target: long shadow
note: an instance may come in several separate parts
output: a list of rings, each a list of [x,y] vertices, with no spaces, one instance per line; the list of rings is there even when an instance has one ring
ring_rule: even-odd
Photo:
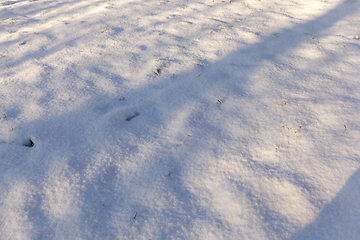
[[[358,12],[359,8],[359,4],[352,5],[353,1],[349,0],[344,2],[325,14],[313,20],[301,24],[297,24],[291,28],[283,29],[274,35],[271,35],[264,38],[259,42],[246,47],[227,56],[224,60],[218,62],[227,61],[229,58],[241,56],[250,56],[259,51],[259,49],[263,50],[263,55],[259,56],[255,56],[257,61],[255,66],[246,66],[246,75],[249,75],[256,70],[256,67],[261,65],[261,62],[268,60],[275,60],[289,50],[295,48],[306,41],[310,40],[310,34],[313,34],[319,37],[326,35],[326,31],[344,18]],[[345,9],[347,14],[342,14]]]
[[[200,96],[202,92],[205,92],[214,87],[220,86],[224,88],[229,88],[234,92],[238,91],[239,95],[247,95],[247,86],[251,83],[248,78],[266,61],[283,62],[279,58],[290,50],[295,48],[304,43],[312,41],[311,34],[319,38],[325,36],[327,30],[346,17],[348,17],[358,12],[360,8],[359,4],[354,4],[353,0],[347,0],[338,5],[332,10],[313,20],[284,29],[268,36],[260,36],[261,40],[256,43],[246,45],[246,47],[233,52],[229,54],[220,60],[204,67],[200,70],[196,68],[190,72],[185,72],[178,77],[184,76],[178,84],[171,81],[161,83],[169,90],[177,93],[181,91],[181,85],[191,84],[195,86],[191,93],[195,96]],[[207,78],[207,80],[194,82],[191,76],[198,75],[202,73],[199,79]],[[135,94],[145,91],[150,86],[146,85],[142,88],[139,88]],[[214,74],[221,75],[220,80],[212,78]],[[178,103],[183,103],[188,102],[184,99],[179,99]],[[221,72],[214,72],[222,66]],[[234,81],[235,77],[239,81]],[[154,85],[154,89],[158,88]],[[171,103],[171,99],[167,99]],[[201,89],[200,93],[197,91]],[[162,97],[167,98],[167,96]]]
[[[279,38],[272,35],[264,38],[259,42],[230,54],[223,59],[203,68],[211,72],[213,66],[221,65],[227,68],[236,66],[243,74],[237,89],[245,94],[247,79],[265,60],[273,60],[309,39],[306,32],[310,29],[320,37],[326,34],[326,30],[342,19],[354,13],[359,13],[360,5],[350,5],[351,1],[345,1],[332,10],[314,20],[278,32]],[[123,194],[115,194],[121,190],[116,184],[118,174],[114,167],[103,167],[103,175],[96,176],[91,183],[84,183],[85,190],[81,192],[82,203],[81,212],[83,220],[87,221],[86,229],[91,229],[89,240],[94,236],[104,236],[112,239],[116,237],[111,226],[112,220],[110,216],[115,208],[107,203],[113,201],[121,205],[124,201],[132,208],[141,203],[133,203]],[[354,224],[346,231],[347,224],[355,221],[359,222],[359,214],[354,214],[360,210],[359,204],[356,200],[359,195],[359,187],[360,171],[358,170],[330,205],[324,208],[317,220],[295,235],[292,239],[310,239],[306,236],[319,236],[319,239],[337,239],[326,233],[329,238],[322,238],[321,233],[325,233],[329,224],[340,230],[338,236],[344,236],[344,239],[349,239],[356,234],[360,234],[358,228],[356,229]],[[176,199],[185,203],[181,208],[181,214],[174,210],[173,215],[181,215],[179,220],[175,217],[169,218],[173,223],[179,221],[188,227],[199,217],[205,218],[207,214],[196,201],[196,197],[188,191],[185,183],[181,179],[173,181],[171,188]],[[30,203],[29,212],[38,214],[38,220],[33,227],[39,232],[44,231],[39,237],[47,234],[52,235],[52,230],[45,233],[44,226],[52,229],[53,225],[43,223],[49,221],[44,210],[39,207],[41,200],[37,196],[35,205]],[[216,84],[223,84],[227,87],[233,87],[227,85],[227,79],[232,77],[230,72],[224,71],[220,82],[216,80],[204,86],[199,94],[199,88],[194,88],[191,94],[198,97]],[[68,164],[73,166],[74,171],[81,175],[85,174],[87,161],[74,156]],[[62,122],[67,116],[62,115],[49,120],[34,122],[30,125],[37,127],[46,126],[52,129],[50,122],[60,124],[57,130],[61,131]],[[166,93],[165,99],[175,96],[179,99],[171,100],[179,103],[172,111],[176,112],[190,100],[181,99],[179,94],[173,95]],[[181,92],[181,85],[185,82],[177,83],[163,83],[172,92]],[[166,159],[159,159],[155,157],[150,158],[153,168],[157,170],[157,164],[167,164]],[[148,85],[129,94],[139,96],[149,91]],[[176,228],[170,230],[180,236],[184,229],[176,224]],[[136,122],[147,114],[145,110],[145,114],[141,111],[139,116],[133,119],[130,123]],[[91,126],[79,124],[73,128],[89,130]],[[151,134],[151,130],[140,127],[143,132],[139,131],[143,136]],[[71,151],[75,152],[79,150],[70,147],[73,142],[76,147],[76,137],[68,143]],[[167,122],[159,117],[159,121],[154,127],[158,127]],[[171,232],[164,231],[160,233],[161,238],[166,238]],[[149,89],[161,98],[162,93],[155,89]],[[194,75],[197,70],[183,74],[182,76]],[[337,14],[347,8],[347,15],[339,15]],[[254,55],[260,49],[264,50],[262,55]],[[65,135],[71,138],[71,128]],[[239,56],[244,56],[244,60],[239,63]],[[178,160],[174,164],[179,166],[183,164]],[[275,45],[282,45],[281,48],[271,48]],[[55,142],[61,140],[49,138]],[[347,214],[352,218],[347,221]],[[219,130],[215,125],[214,131]],[[120,197],[115,200],[113,196]],[[34,240],[39,238],[34,235]],[[179,167],[180,171],[186,171]],[[334,216],[340,216],[336,220]],[[143,123],[139,120],[138,125]],[[159,171],[165,169],[161,167]],[[194,151],[195,155],[199,152]]]
[[[350,178],[345,185],[332,201],[323,208],[320,213],[314,221],[296,233],[289,239],[294,240],[307,240],[311,239],[324,240],[340,240],[344,239],[351,240],[355,240],[359,239],[360,233],[360,169],[358,169]]]
[[[265,61],[281,61],[277,59],[288,51],[297,47],[303,43],[312,40],[309,34],[313,34],[319,37],[325,36],[327,30],[346,17],[359,12],[360,8],[359,4],[352,5],[353,1],[345,1],[327,13],[315,19],[302,24],[298,24],[290,28],[284,29],[279,32],[276,37],[272,35],[265,37],[261,41],[234,52],[228,55],[223,59],[204,67],[203,72],[208,72],[208,74],[203,73],[204,78],[213,79],[211,74],[222,75],[221,79],[206,82],[201,88],[195,87],[189,95],[200,96],[205,92],[218,85],[232,88],[232,91],[238,91],[243,95],[247,95],[247,84],[251,84],[248,79],[255,70]],[[177,84],[172,84],[168,90],[174,93],[164,97],[164,101],[172,102],[168,96],[177,96],[177,93],[181,92],[181,85],[185,82]],[[281,237],[287,230],[269,222],[268,227],[272,232]],[[233,86],[233,81],[228,81],[233,77],[231,73],[234,68],[234,66],[242,72],[241,77],[237,83]],[[359,177],[359,170],[351,179],[349,186],[356,186],[356,182]],[[194,216],[193,207],[188,205],[183,210],[190,216]],[[220,74],[213,71],[212,68],[219,65],[223,66],[223,70]],[[185,76],[192,76],[197,75],[197,69],[192,72],[182,74]],[[183,182],[178,181],[178,189],[187,189]],[[189,100],[177,99],[179,105],[185,105]],[[359,233],[355,225],[351,227],[352,234]],[[208,129],[212,129],[221,131],[217,126],[208,126]],[[341,193],[340,199],[347,195],[348,190],[344,190],[346,193]],[[199,154],[201,150],[197,149],[192,153],[195,155]],[[199,215],[206,218],[207,214],[200,211]],[[299,233],[299,239],[317,239],[315,238],[301,238],[301,233]],[[310,230],[311,226],[304,229],[304,233]],[[187,224],[189,225],[196,219],[192,218]],[[259,49],[263,50],[262,54],[256,55],[259,51]],[[196,198],[185,191],[185,195]],[[341,200],[335,200],[334,207]],[[197,84],[189,80],[188,80],[188,84]],[[347,236],[352,237],[357,235],[348,234]],[[347,239],[345,238],[329,238],[332,239]],[[202,209],[200,205],[197,205],[198,209]],[[355,201],[355,196],[350,200]],[[346,222],[341,225],[346,227]],[[174,112],[179,109],[175,107]],[[357,204],[352,201],[352,205]],[[359,220],[353,216],[354,220]],[[270,234],[269,230],[264,230]],[[357,206],[357,212],[360,208]],[[271,212],[265,214],[271,215]],[[263,219],[267,219],[266,215]],[[140,90],[139,92],[147,90]],[[325,217],[320,216],[321,219]]]

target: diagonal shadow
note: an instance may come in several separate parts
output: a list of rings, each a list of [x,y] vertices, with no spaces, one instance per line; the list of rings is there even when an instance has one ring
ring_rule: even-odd
[[[320,37],[326,35],[326,31],[344,18],[358,12],[360,7],[359,5],[351,5],[352,1],[345,1],[332,10],[321,16],[311,21],[301,24],[295,25],[294,27],[282,30],[279,34],[282,37],[278,38],[271,36],[267,37],[258,42],[238,51],[233,52],[223,59],[205,67],[204,71],[210,72],[204,76],[211,79],[211,75],[215,73],[212,69],[213,66],[218,65],[225,67],[222,73],[221,84],[217,79],[212,82],[208,81],[201,86],[201,92],[199,93],[199,88],[195,87],[189,95],[199,96],[213,87],[218,84],[224,86],[231,87],[236,90],[239,90],[242,94],[246,95],[246,84],[250,84],[248,78],[265,60],[275,60],[291,49],[295,48],[304,42],[310,39],[305,32],[311,31]],[[226,80],[232,77],[230,73],[232,69],[228,66],[235,66],[242,68],[243,74],[240,81],[237,86],[227,84],[232,83]],[[182,84],[173,84],[168,89],[172,94],[168,94],[172,97],[179,96],[175,93],[181,92],[181,85]],[[278,229],[278,226],[272,226],[271,221],[268,226],[271,230],[279,235],[286,231],[286,229]],[[177,97],[174,112],[179,109],[178,105],[185,105],[190,100],[182,100]],[[208,129],[221,132],[219,128],[215,126],[209,126]],[[159,97],[165,101],[172,102],[167,95]],[[262,55],[255,55],[260,49],[264,50]],[[190,206],[184,210],[189,211],[188,214],[192,215]],[[280,44],[283,48],[271,48]],[[193,153],[199,156],[200,149]],[[181,188],[186,188],[186,184],[178,187]],[[190,79],[187,84],[194,84]],[[347,15],[343,14],[346,9]],[[188,75],[195,75],[193,72]],[[188,72],[183,74],[187,76]],[[265,215],[271,215],[270,212]],[[139,92],[144,91],[140,89]]]
[[[205,67],[211,76],[212,68],[216,65],[224,66],[223,78],[221,78],[221,83],[217,80],[207,83],[200,87],[195,87],[189,95],[198,96],[212,88],[218,83],[230,88],[228,79],[232,77],[230,71],[226,71],[229,66],[237,66],[243,74],[237,89],[245,94],[248,77],[267,59],[273,60],[309,39],[304,32],[311,29],[320,36],[325,35],[327,30],[343,18],[359,11],[360,5],[353,7],[348,4],[352,1],[346,1],[317,19],[283,30],[278,34],[282,37],[277,38],[272,35],[264,38],[259,42],[230,54],[223,59]],[[135,203],[124,194],[118,194],[123,189],[116,185],[118,174],[114,167],[105,166],[103,176],[96,176],[92,183],[79,184],[84,186],[85,190],[81,192],[82,204],[81,211],[82,219],[87,221],[87,228],[91,229],[88,237],[95,236],[105,236],[110,239],[115,237],[111,224],[113,211],[117,208],[112,206],[107,207],[106,201],[113,201],[122,206],[134,209],[147,209],[141,200]],[[359,189],[356,183],[359,179],[359,171],[357,171],[330,205],[326,207],[315,222],[298,233],[294,239],[306,239],[308,233],[320,234],[322,230],[315,230],[316,226],[325,227],[327,223],[339,225],[343,236],[354,236],[345,234],[345,222],[339,222],[332,217],[333,213],[345,218],[342,212],[337,211],[335,207],[341,207],[346,214],[352,209],[343,204],[343,200],[351,206],[359,208],[355,200]],[[199,217],[204,218],[209,217],[196,200],[197,196],[188,191],[184,179],[173,181],[171,189],[176,199],[185,203],[178,206],[181,210],[181,214],[177,211],[173,211],[172,215],[178,217],[169,217],[168,221],[172,223],[180,222],[184,226],[189,227]],[[155,87],[150,89],[158,99],[169,100],[168,104],[174,106],[172,112],[177,112],[191,100],[181,98],[181,84],[192,84],[191,80],[185,80],[179,83],[168,82],[164,84],[168,91],[178,94],[170,94],[157,91]],[[49,228],[56,228],[55,224],[43,224],[49,221],[44,210],[37,203],[42,201],[37,196],[35,204],[29,203],[27,207],[29,214],[36,212],[39,218],[33,227],[39,232],[43,231],[44,225]],[[183,166],[182,159],[175,159],[171,165],[166,158],[156,156],[149,156],[145,161],[158,174],[170,165]],[[55,132],[60,131],[65,124],[61,122],[73,113],[69,113],[50,119],[32,122],[29,126],[37,129],[45,126],[44,131],[51,131],[54,123],[59,124]],[[76,146],[77,136],[71,138],[72,130],[78,128],[85,132],[91,130],[91,124],[81,124],[76,125],[73,129],[67,130],[66,136],[70,138],[68,143],[61,143],[61,146],[69,147],[75,153],[78,149],[71,148],[72,142]],[[83,159],[79,159],[75,156],[69,160],[68,164],[80,175],[84,175],[86,166],[91,164]],[[161,117],[161,110],[153,111],[158,115],[157,123],[154,128],[169,124],[171,117]],[[145,86],[128,94],[138,97],[149,91],[149,86]],[[139,120],[143,116],[151,115],[151,112],[147,112],[142,108],[139,116],[129,123],[145,124]],[[152,135],[151,129],[146,129],[146,125],[139,128],[138,136]],[[170,230],[179,236],[186,230],[176,223],[174,228]],[[172,233],[164,230],[159,234],[161,238],[165,238]],[[190,75],[194,75],[194,71],[181,74],[180,78]],[[219,127],[209,125],[210,129],[221,132]],[[349,10],[346,15],[337,15],[345,9]],[[46,138],[54,143],[54,147],[59,139]],[[260,49],[264,50],[262,55],[254,55]],[[277,48],[271,48],[275,45],[282,45],[281,51]],[[353,220],[359,220],[357,215],[351,215]],[[86,104],[73,111],[83,108],[88,109]],[[116,140],[115,132],[110,139]],[[168,210],[163,215],[170,214],[172,210]],[[178,171],[185,171],[182,167],[178,167]],[[358,234],[358,229],[350,229],[354,232]],[[80,137],[89,135],[80,133]],[[152,219],[148,216],[144,221]],[[116,133],[126,133],[125,130]],[[351,189],[357,189],[353,194]],[[39,238],[33,234],[35,240]],[[200,154],[194,151],[195,156]],[[119,198],[114,200],[113,195]],[[48,231],[51,236],[53,231]],[[145,181],[139,183],[145,185]],[[44,233],[37,236],[47,235]],[[162,165],[166,167],[157,167]],[[122,187],[126,185],[125,181]],[[240,60],[243,55],[244,59]]]
[[[289,239],[294,240],[306,240],[310,239],[327,240],[339,240],[343,239],[354,240],[358,239],[360,235],[360,169],[358,169],[350,178],[345,185],[332,201],[323,208],[320,213],[314,221],[296,233]]]

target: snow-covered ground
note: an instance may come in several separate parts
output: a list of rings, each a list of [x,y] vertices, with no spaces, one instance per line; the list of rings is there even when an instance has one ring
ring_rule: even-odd
[[[207,0],[90,0],[84,1],[66,0],[1,0],[0,5],[0,239],[289,239],[294,240],[323,239],[356,240],[360,234],[360,0],[241,0],[229,1]]]

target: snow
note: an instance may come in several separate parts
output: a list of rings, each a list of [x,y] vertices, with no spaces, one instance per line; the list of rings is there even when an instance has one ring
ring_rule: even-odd
[[[180,0],[153,1],[123,0],[53,1],[49,0],[17,1],[0,1],[0,239],[290,239],[294,240],[317,239],[358,239],[360,235],[360,129],[359,120],[360,86],[359,82],[360,50],[360,0],[252,0],[240,1]]]

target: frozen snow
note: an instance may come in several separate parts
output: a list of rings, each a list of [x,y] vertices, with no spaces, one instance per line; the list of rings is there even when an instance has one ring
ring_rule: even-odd
[[[294,240],[317,239],[359,239],[360,233],[360,105],[360,0],[247,0],[243,1],[181,0],[156,1],[152,0],[95,0],[81,1],[9,0],[0,2],[0,239],[290,239]]]

